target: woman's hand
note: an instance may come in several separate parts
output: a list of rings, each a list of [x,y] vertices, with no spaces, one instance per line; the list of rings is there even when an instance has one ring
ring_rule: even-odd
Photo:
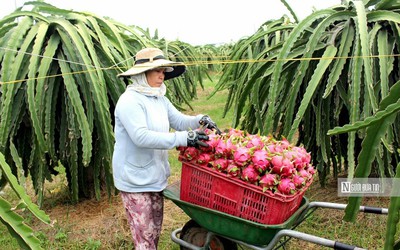
[[[221,134],[221,132],[214,121],[207,115],[205,115],[200,119],[199,123],[206,128],[213,130],[215,129],[217,132],[217,134]]]
[[[209,147],[209,145],[201,140],[209,140],[209,138],[205,133],[205,132],[201,130],[197,130],[195,131],[188,131],[187,142],[187,146],[191,147],[195,147],[198,148],[199,146],[208,147]]]

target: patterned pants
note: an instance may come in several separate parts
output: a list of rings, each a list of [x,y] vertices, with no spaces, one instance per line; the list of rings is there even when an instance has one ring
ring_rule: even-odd
[[[161,192],[130,193],[129,193],[121,191],[120,192],[130,227],[133,240],[135,246],[135,250],[156,250],[161,232],[163,217],[163,197]]]

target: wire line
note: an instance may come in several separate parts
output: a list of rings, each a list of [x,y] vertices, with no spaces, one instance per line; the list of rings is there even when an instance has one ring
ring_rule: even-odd
[[[358,56],[326,57],[297,58],[257,59],[251,59],[229,60],[210,60],[186,62],[183,64],[186,66],[212,65],[225,64],[253,63],[262,63],[284,61],[301,61],[324,60],[349,59],[362,58],[368,58],[391,57],[399,57],[400,54],[392,54],[390,55],[380,55]],[[67,63],[74,64],[87,67],[92,69],[73,72],[32,78],[15,80],[13,81],[6,81],[4,82],[0,81],[0,85],[6,84],[19,83],[24,82],[30,80],[36,80],[57,77],[65,75],[69,75],[80,74],[98,70],[106,70],[121,69],[125,67],[116,67],[119,65],[133,58],[133,56],[125,60],[108,67],[98,67],[77,62],[55,58],[47,57],[30,53],[25,52],[21,52],[8,48],[0,47],[0,49],[11,51],[18,53],[24,53],[31,56],[37,56],[43,58],[51,59],[57,61],[62,61]],[[176,64],[172,64],[171,66],[180,65],[182,64],[177,62]],[[135,67],[140,67],[140,65],[136,65]]]

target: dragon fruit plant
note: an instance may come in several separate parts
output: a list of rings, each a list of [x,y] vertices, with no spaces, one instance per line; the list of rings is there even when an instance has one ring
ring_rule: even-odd
[[[210,171],[217,171],[239,182],[243,182],[247,185],[254,185],[259,187],[265,192],[280,193],[284,195],[292,195],[306,188],[312,181],[315,174],[315,170],[311,163],[311,156],[304,147],[295,146],[286,139],[277,140],[270,136],[263,136],[256,134],[249,134],[241,130],[231,128],[226,132],[219,135],[210,130],[205,130],[210,139],[206,143],[210,146],[197,148],[189,147],[182,147],[176,148],[180,151],[181,160],[191,162],[199,166],[210,169]]]

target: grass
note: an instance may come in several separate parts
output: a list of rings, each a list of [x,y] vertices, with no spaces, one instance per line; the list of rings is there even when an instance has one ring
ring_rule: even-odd
[[[46,198],[43,208],[53,221],[53,226],[47,226],[38,221],[26,212],[22,212],[29,225],[35,229],[36,235],[41,241],[44,249],[69,249],[73,250],[84,249],[92,250],[99,249],[132,249],[133,247],[129,230],[119,196],[114,196],[109,199],[104,195],[101,201],[91,200],[85,200],[75,205],[70,202],[64,173],[54,178],[54,182],[45,184],[46,190]],[[360,213],[355,223],[349,223],[342,220],[344,213],[338,210],[319,209],[300,225],[296,230],[325,238],[372,249],[382,249],[387,216]],[[192,102],[193,110],[189,110],[184,113],[197,114],[201,113],[210,115],[222,130],[231,126],[232,116],[232,111],[228,113],[226,117],[222,116],[226,98],[228,93],[224,91],[218,93],[211,98],[207,98],[213,89],[214,83],[206,81],[204,90],[199,90],[197,99]],[[181,227],[190,219],[185,213],[170,200],[165,200],[164,222],[162,234],[160,240],[159,249],[166,250],[178,250],[179,246],[171,241],[170,234],[174,229]],[[321,188],[317,179],[305,193],[310,201],[326,201],[340,203],[347,203],[346,198],[337,196],[336,180],[332,178],[328,180],[326,188]],[[17,241],[10,237],[6,228],[0,223],[0,241],[1,249],[8,250],[19,249]],[[170,156],[171,172],[170,183],[180,180],[181,165],[177,158],[177,150],[170,150]],[[326,249],[304,241],[292,239],[285,248],[291,250],[316,249]],[[389,198],[364,198],[363,205],[382,207],[388,207]],[[4,189],[7,200],[17,200],[10,189]],[[35,198],[33,194],[29,190],[31,197]]]

